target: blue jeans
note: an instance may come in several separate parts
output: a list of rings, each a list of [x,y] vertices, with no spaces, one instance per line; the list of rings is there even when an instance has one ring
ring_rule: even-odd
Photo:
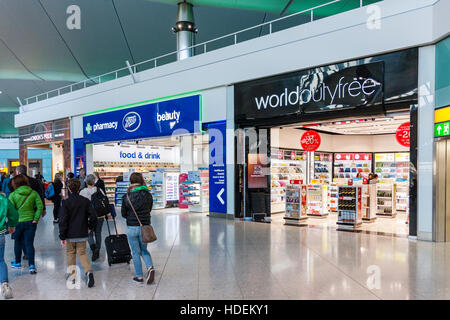
[[[153,265],[151,256],[147,249],[147,244],[142,242],[141,227],[139,226],[127,226],[127,235],[130,245],[132,252],[132,256],[134,267],[135,267],[136,277],[142,277],[143,275],[142,270],[142,266],[140,257],[142,257],[146,265],[147,269]]]
[[[0,283],[7,282],[8,282],[8,271],[7,266],[4,259],[5,245],[5,234],[0,234]]]
[[[17,223],[16,229],[14,233],[15,245],[14,243],[15,260],[16,264],[21,262],[21,256],[23,245],[25,248],[25,253],[28,257],[29,265],[35,265],[35,256],[34,241],[37,225],[37,223],[32,223],[32,221],[28,221],[24,222]]]

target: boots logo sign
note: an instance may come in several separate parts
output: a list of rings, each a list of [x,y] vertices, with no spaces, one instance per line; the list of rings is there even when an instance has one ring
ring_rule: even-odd
[[[122,125],[125,131],[129,132],[133,132],[139,129],[139,128],[141,124],[141,119],[140,115],[136,112],[132,111],[134,112],[130,112],[125,115],[122,121]]]
[[[170,136],[176,130],[180,129],[191,133],[200,131],[200,95],[194,95],[181,98],[153,103],[141,104],[131,108],[129,107],[108,112],[101,111],[83,116],[84,136],[90,142],[100,142],[153,137],[162,136]]]

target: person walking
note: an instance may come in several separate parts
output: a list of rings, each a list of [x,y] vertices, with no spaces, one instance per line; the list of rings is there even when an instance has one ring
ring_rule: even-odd
[[[102,239],[102,229],[105,218],[105,213],[108,218],[111,219],[111,215],[109,212],[109,204],[108,202],[106,209],[108,213],[104,210],[96,210],[97,218],[97,224],[95,230],[93,229],[89,232],[88,241],[92,254],[92,261],[96,261],[99,257],[101,247]],[[93,207],[96,208],[95,201],[105,199],[104,201],[108,201],[107,197],[103,190],[95,186],[95,177],[92,173],[86,176],[86,182],[87,188],[80,191],[80,195],[88,199]]]
[[[101,178],[98,172],[95,172],[93,173],[96,179],[95,181],[95,185],[98,189],[99,187],[106,195],[106,190],[104,181]]]
[[[36,179],[28,176],[27,173],[27,167],[24,165],[19,165],[15,170],[15,175],[24,175],[28,180],[29,185],[31,189],[37,192],[44,206],[44,207],[42,214],[43,218],[46,214],[45,201],[43,184]],[[14,190],[11,180],[8,185],[10,192],[13,192]]]
[[[13,298],[12,288],[9,286],[8,275],[8,270],[4,258],[6,234],[12,234],[15,232],[15,228],[18,222],[19,216],[13,204],[4,196],[0,194],[0,273],[1,293],[4,299],[8,299]]]
[[[75,177],[74,173],[70,172],[67,175],[65,182],[65,194],[67,195],[67,199],[69,195],[70,197],[70,192],[67,186],[69,180],[75,178]]]
[[[52,182],[54,190],[54,196],[50,199],[53,203],[54,205],[53,210],[53,214],[54,218],[53,223],[58,223],[59,221],[59,213],[62,197],[61,193],[63,188],[62,177],[61,173],[56,173],[55,176],[54,181]]]
[[[94,286],[94,278],[92,270],[86,250],[86,243],[88,236],[90,230],[95,230],[97,222],[97,216],[95,211],[92,207],[90,201],[79,195],[81,183],[78,179],[72,179],[68,181],[68,187],[70,191],[70,195],[68,199],[62,201],[60,213],[59,234],[62,246],[66,246],[68,270],[68,274],[73,274],[76,269],[76,259],[78,256],[85,273],[87,286],[90,288]]]
[[[79,172],[79,176],[78,174],[77,179],[80,181],[81,185],[80,190],[83,190],[86,186],[85,177],[86,179],[85,170],[84,168],[81,168]]]
[[[134,172],[130,176],[130,185],[122,200],[121,215],[126,219],[127,227],[127,235],[131,247],[133,263],[135,268],[136,275],[133,280],[140,283],[144,282],[142,269],[141,258],[142,257],[145,263],[147,269],[146,280],[146,284],[151,284],[154,280],[155,271],[153,267],[152,257],[147,249],[147,244],[142,241],[141,227],[140,226],[139,219],[142,225],[150,225],[151,221],[151,213],[153,202],[153,198],[146,185],[143,177],[141,173]]]
[[[37,225],[43,211],[44,206],[38,193],[30,187],[28,179],[25,175],[19,174],[12,179],[12,184],[15,190],[10,194],[9,199],[12,203],[19,214],[19,222],[13,235],[15,240],[14,246],[15,260],[10,264],[14,268],[21,268],[21,253],[24,248],[29,262],[29,270],[30,274],[36,274],[35,257],[34,241]]]
[[[8,198],[11,192],[11,191],[9,187],[12,175],[7,175],[4,179],[2,185],[2,191],[5,195],[7,199]]]

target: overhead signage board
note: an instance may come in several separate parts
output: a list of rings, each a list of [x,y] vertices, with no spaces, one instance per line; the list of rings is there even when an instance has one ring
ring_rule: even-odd
[[[438,109],[435,110],[435,123],[438,123],[450,121],[450,106],[448,107],[446,107]]]
[[[450,136],[450,121],[446,121],[448,122],[443,122],[435,124],[435,137],[441,137]]]
[[[226,163],[226,121],[220,121],[208,124],[209,142],[209,208],[210,212],[219,213],[227,213],[227,183],[226,170],[227,172]]]
[[[84,139],[90,142],[100,142],[132,139],[149,137],[168,136],[172,134],[186,134],[200,131],[200,95],[195,95],[187,97],[161,102],[147,104],[135,107],[97,114],[87,116],[83,117]]]
[[[164,147],[148,146],[128,145],[124,146],[123,144],[119,145],[116,144],[112,145],[97,145],[93,144],[93,161],[100,162],[138,162],[149,163],[153,162],[158,163],[179,163],[179,147]]]
[[[57,120],[34,124],[32,125],[19,128],[19,144],[24,145],[42,144],[46,144],[57,141],[61,141],[70,139],[70,120],[66,118]]]
[[[372,63],[315,73],[295,72],[248,83],[239,84],[235,85],[235,102],[237,118],[256,119],[270,118],[288,115],[331,111],[346,108],[379,105],[383,104],[384,75],[383,62]]]

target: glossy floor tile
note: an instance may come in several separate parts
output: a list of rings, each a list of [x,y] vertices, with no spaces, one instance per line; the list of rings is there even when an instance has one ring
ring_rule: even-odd
[[[88,289],[81,275],[79,289],[65,279],[66,257],[58,238],[58,226],[53,224],[50,213],[39,223],[35,243],[38,275],[28,275],[27,265],[21,270],[9,269],[9,278],[16,299],[90,299],[94,300],[117,299],[145,300],[174,299],[234,299],[238,300],[247,299],[450,299],[450,245],[443,243],[417,242],[406,238],[378,236],[372,234],[343,232],[329,227],[301,227],[285,226],[275,218],[272,224],[210,218],[204,213],[191,213],[174,209],[154,210],[152,221],[159,240],[148,245],[156,268],[155,281],[152,285],[138,284],[133,281],[134,271],[133,263],[108,266],[105,252],[103,247],[99,260],[92,264],[95,276],[96,284],[94,288]],[[5,260],[9,263],[13,258],[13,242],[8,236]],[[118,217],[118,228],[120,233],[124,233],[126,229],[123,219]],[[108,234],[107,228],[103,227],[103,237]],[[393,226],[395,219],[389,221]]]

